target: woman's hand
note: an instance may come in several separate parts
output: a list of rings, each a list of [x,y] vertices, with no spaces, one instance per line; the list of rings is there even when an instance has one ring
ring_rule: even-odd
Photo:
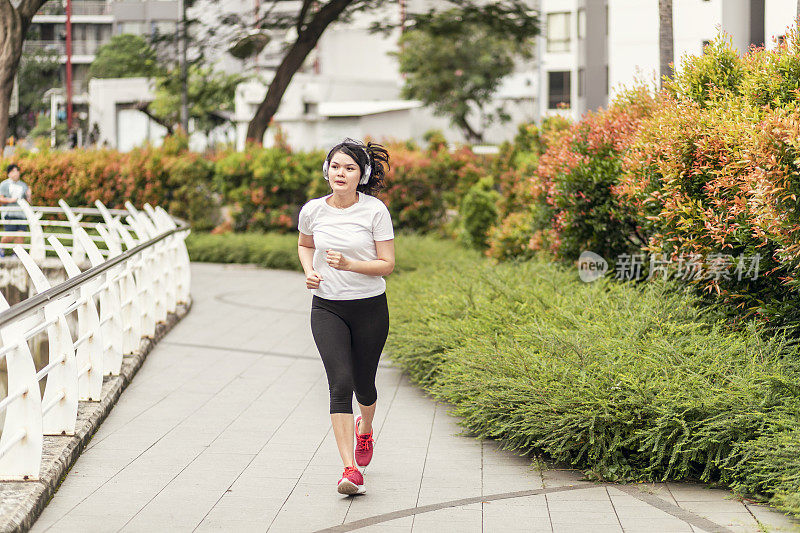
[[[344,257],[341,253],[333,250],[326,250],[326,260],[329,266],[336,269],[341,270],[350,270],[350,261]]]
[[[321,276],[315,271],[312,271],[307,274],[306,279],[306,283],[307,289],[318,289],[321,281],[323,280]]]

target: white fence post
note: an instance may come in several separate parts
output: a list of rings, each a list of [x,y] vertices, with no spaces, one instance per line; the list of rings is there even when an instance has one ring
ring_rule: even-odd
[[[142,336],[153,338],[155,334],[156,322],[156,304],[155,285],[152,279],[152,267],[151,254],[146,251],[141,254],[138,266],[136,276],[137,291],[140,297],[140,303],[143,309],[142,318]],[[128,215],[126,219],[136,235],[138,243],[144,242],[148,240],[147,234],[140,228],[138,223],[132,215]]]
[[[40,471],[43,439],[41,401],[34,363],[27,343],[24,336],[24,323],[13,322],[0,329],[0,336],[4,346],[16,346],[13,350],[6,354],[8,381],[8,397],[3,401],[8,401],[4,426],[0,442],[0,479],[9,480],[38,480]],[[0,293],[0,312],[5,311],[10,306]]]
[[[170,266],[165,264],[166,260],[164,253],[164,247],[165,243],[163,241],[154,245],[149,257],[149,260],[151,265],[150,278],[153,284],[153,291],[155,298],[155,318],[157,322],[165,322],[167,314],[165,278],[164,272]],[[137,210],[130,202],[126,202],[125,205],[128,211],[132,213],[132,218],[136,221],[135,230],[140,236],[141,241],[141,232],[150,239],[157,237],[160,232],[155,227],[146,214]]]
[[[72,339],[66,319],[63,314],[67,306],[62,299],[44,305],[44,317],[47,322],[54,322],[47,327],[49,354],[47,377],[42,403],[42,416],[43,434],[48,435],[71,435],[75,433],[78,405],[78,371]],[[27,271],[37,291],[41,293],[51,288],[50,283],[31,256],[18,243],[13,250]],[[40,377],[37,373],[37,384]]]
[[[86,401],[100,401],[103,379],[103,340],[100,325],[100,321],[93,294],[96,282],[90,281],[81,286],[79,297],[85,301],[78,307],[78,337],[76,341],[76,361],[78,369],[78,392],[79,400]],[[81,273],[80,269],[62,243],[52,235],[48,241],[55,250],[63,265],[69,278],[73,278]]]
[[[103,374],[119,375],[123,359],[122,346],[123,327],[121,323],[120,303],[118,285],[113,279],[113,272],[106,271],[104,287],[100,292],[100,321],[104,345]],[[93,267],[98,266],[104,262],[104,258],[94,242],[83,228],[78,228],[76,236],[80,241],[86,252]]]
[[[177,236],[173,234],[162,241],[161,251],[162,277],[164,281],[163,286],[165,294],[165,306],[167,313],[175,313],[177,306],[176,283],[176,265],[173,241]],[[157,233],[162,233],[172,229],[164,226],[163,222],[159,218],[152,206],[146,203],[144,208],[154,229]]]
[[[70,225],[72,233],[72,256],[76,264],[79,264],[85,260],[85,254],[83,249],[76,237],[75,237],[82,215],[74,213],[68,204],[62,199],[57,202],[64,212]]]
[[[40,262],[44,260],[46,254],[45,249],[44,235],[39,221],[43,215],[43,213],[33,211],[30,205],[24,199],[20,199],[16,201],[25,215],[28,222],[30,235],[30,255],[36,262]]]

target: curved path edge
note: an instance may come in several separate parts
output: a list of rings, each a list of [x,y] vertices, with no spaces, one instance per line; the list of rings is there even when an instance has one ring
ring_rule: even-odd
[[[137,353],[125,356],[119,376],[106,376],[103,383],[102,398],[99,402],[80,402],[75,436],[45,436],[40,479],[36,481],[0,481],[0,532],[17,532],[28,531],[33,525],[95,433],[117,402],[123,390],[128,386],[148,355],[158,343],[191,309],[192,304],[191,300],[186,304],[179,304],[175,312],[168,315],[166,322],[157,324],[156,332],[154,338],[142,338]]]
[[[646,493],[631,485],[601,484],[586,482],[580,482],[572,485],[485,495],[448,501],[394,511],[319,530],[315,533],[343,533],[406,517],[435,511],[451,507],[457,507],[471,504],[498,500],[579,490],[601,486],[613,487],[689,524],[700,528],[709,533],[733,533],[730,529],[715,523],[692,512],[667,502],[653,495]]]

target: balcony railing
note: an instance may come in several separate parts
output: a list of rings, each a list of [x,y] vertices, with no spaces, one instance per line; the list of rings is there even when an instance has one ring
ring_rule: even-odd
[[[95,1],[76,1],[71,2],[72,16],[86,16],[111,15],[111,7],[109,2]],[[66,15],[65,4],[60,1],[51,1],[45,3],[41,9],[37,13],[37,15]]]
[[[28,52],[34,52],[40,50],[51,50],[56,52],[61,55],[66,55],[66,43],[62,40],[55,41],[41,40],[26,41],[23,45],[23,51]],[[72,40],[72,51],[73,55],[95,55],[100,47],[105,43],[94,40],[90,41],[76,40]]]

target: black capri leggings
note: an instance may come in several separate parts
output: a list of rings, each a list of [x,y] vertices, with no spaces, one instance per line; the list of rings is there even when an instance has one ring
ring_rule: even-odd
[[[330,413],[352,413],[352,397],[354,392],[358,402],[363,405],[372,405],[377,399],[375,378],[381,353],[388,335],[389,319],[387,300],[385,293],[374,297],[351,300],[329,300],[314,296],[312,300],[311,325],[312,333],[326,371],[330,394]]]

